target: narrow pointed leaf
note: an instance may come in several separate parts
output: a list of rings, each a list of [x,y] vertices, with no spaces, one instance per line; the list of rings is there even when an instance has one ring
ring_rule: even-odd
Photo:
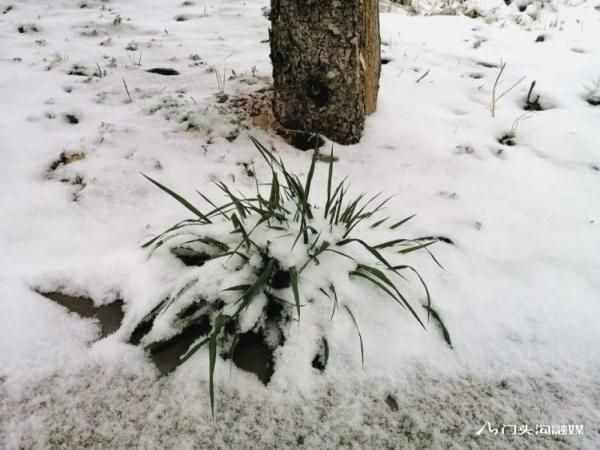
[[[374,229],[376,228],[382,224],[389,219],[389,216],[388,216],[372,224],[370,228]]]
[[[211,223],[211,221],[201,212],[188,201],[180,195],[148,176],[142,173],[145,178],[159,188],[168,194],[185,207],[207,223]]]
[[[244,206],[238,197],[235,196],[229,189],[225,183],[221,182],[217,182],[216,185],[222,190],[223,190],[233,203],[241,218],[246,218],[247,212]]]
[[[317,147],[313,152],[313,154],[311,162],[307,176],[304,190],[305,192],[307,202],[309,201],[310,195],[310,191],[313,178],[315,169],[316,162],[318,158],[319,154],[319,151]]]
[[[334,295],[334,302],[332,311],[331,315],[330,320],[333,320],[334,315],[337,309],[338,303],[339,303],[337,293],[334,285],[332,283],[329,287],[332,292]]]
[[[399,250],[398,253],[402,254],[406,254],[422,249],[426,248],[436,243],[438,241],[436,240],[432,241],[416,245],[415,245],[411,247]]]
[[[238,313],[247,307],[250,303],[260,292],[265,284],[266,284],[273,274],[275,265],[275,261],[271,258],[257,279],[244,293],[237,301],[241,303],[237,311]]]
[[[418,271],[413,267],[409,265],[401,265],[393,267],[395,273],[399,275],[397,271],[400,270],[408,270],[412,272],[416,275],[420,282],[423,287],[426,294],[428,313],[431,307],[431,297],[430,292],[427,285],[422,277]],[[430,318],[429,313],[428,315],[428,322]]]
[[[443,321],[436,310],[429,306],[422,305],[433,318],[439,327],[443,337],[450,349],[453,349],[453,346],[449,331],[448,330]]]
[[[261,155],[265,160],[271,169],[273,169],[273,164],[277,164],[277,160],[269,150],[255,138],[252,136],[249,137]]]
[[[362,272],[356,270],[349,273],[352,276],[360,277],[368,281],[378,287],[386,293],[393,299],[403,307],[405,307],[405,305],[397,299],[395,294],[387,287],[383,283],[376,279]]]
[[[211,408],[212,417],[214,418],[214,406],[215,402],[214,389],[214,373],[216,364],[217,346],[217,339],[222,327],[224,323],[224,318],[222,315],[218,315],[215,320],[212,333],[211,332],[209,343],[209,389]]]
[[[364,369],[365,365],[365,361],[364,346],[363,340],[358,323],[354,315],[351,310],[347,305],[343,305],[346,310],[350,316],[353,322],[357,332],[359,339],[360,343],[361,357],[361,361],[363,369]]]
[[[223,206],[219,207],[205,195],[201,192],[197,190],[195,191],[208,203],[214,208],[211,212],[207,213],[206,216],[208,218],[212,216],[213,214],[218,213],[222,215],[226,220],[229,220],[229,217],[224,213],[223,208]]]
[[[166,230],[148,241],[141,245],[142,248],[146,248],[153,244],[167,234],[173,231],[192,225],[203,225],[196,220],[187,219],[176,224]]]
[[[223,289],[222,291],[224,292],[237,291],[246,291],[252,286],[248,284],[241,284],[239,285],[231,286],[231,287]]]
[[[298,280],[298,273],[295,267],[291,267],[290,269],[291,283],[292,289],[297,310],[298,318],[299,321],[300,319],[300,298]]]
[[[333,153],[333,144],[331,150],[329,166],[328,172],[327,187],[327,194],[326,203],[324,211],[324,218],[326,218],[328,214],[331,203],[331,191],[332,187],[333,169],[334,160]]]
[[[415,214],[412,215],[407,217],[403,219],[389,227],[390,230],[393,230],[401,226],[409,221],[417,215]]]

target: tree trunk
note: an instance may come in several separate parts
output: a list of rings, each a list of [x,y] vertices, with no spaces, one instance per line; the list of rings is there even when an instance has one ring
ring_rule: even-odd
[[[359,141],[364,127],[365,116],[376,109],[380,70],[380,46],[378,0],[271,0],[271,58],[273,66],[274,92],[273,111],[281,125],[293,131],[318,132],[341,144],[351,144]]]

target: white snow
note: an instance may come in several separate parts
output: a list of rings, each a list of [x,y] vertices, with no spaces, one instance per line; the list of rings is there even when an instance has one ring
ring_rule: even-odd
[[[319,302],[302,308],[301,322],[290,327],[285,346],[277,350],[276,372],[267,388],[252,375],[221,361],[217,363],[216,421],[212,421],[208,397],[208,357],[202,350],[168,378],[160,378],[140,349],[124,343],[140,318],[184,280],[185,268],[164,250],[150,256],[139,245],[189,214],[140,175],[144,172],[201,205],[196,189],[215,199],[222,195],[212,182],[222,180],[251,195],[255,185],[241,163],[252,163],[260,181],[271,173],[247,137],[250,133],[279,152],[291,169],[305,174],[312,155],[292,149],[277,136],[254,127],[240,132],[236,115],[217,100],[217,77],[226,72],[225,94],[246,95],[271,85],[266,0],[173,2],[142,0],[1,0],[0,11],[0,449],[95,448],[525,448],[596,449],[600,440],[600,201],[600,108],[585,101],[600,94],[600,4],[593,1],[567,2],[556,0],[505,5],[504,1],[412,2],[418,16],[395,4],[382,1],[383,54],[392,60],[383,66],[378,110],[369,119],[360,145],[336,146],[336,179],[348,176],[355,192],[397,194],[386,211],[396,219],[417,214],[398,234],[409,236],[444,235],[456,245],[438,243],[432,250],[446,269],[439,269],[426,254],[407,257],[428,282],[434,305],[448,327],[455,349],[449,350],[433,322],[425,333],[406,311],[369,286],[359,284],[340,293],[356,315],[365,342],[366,366],[361,368],[359,341],[350,318],[340,310],[330,322],[331,302]],[[100,305],[121,297],[127,305],[123,326],[117,333],[97,342],[97,325],[69,313],[37,294],[35,289],[89,296]],[[475,435],[486,424],[585,424],[582,436]],[[329,363],[323,375],[309,365],[323,333],[331,345]],[[495,118],[490,114],[492,88],[501,63],[507,63],[498,92],[526,78],[497,103]],[[533,80],[544,111],[522,110]],[[180,76],[161,76],[144,71],[154,67],[176,68]],[[49,170],[62,153],[86,157]],[[213,293],[224,287],[208,276],[202,288]],[[326,181],[327,164],[318,163],[316,184]],[[497,142],[510,131],[514,134],[514,147]],[[392,412],[384,400],[392,393],[400,409]],[[69,75],[76,64],[82,67],[92,77]],[[475,9],[482,16],[472,19],[461,14]],[[69,124],[64,114],[77,116],[78,124]],[[381,236],[374,232],[365,238],[375,243]],[[422,300],[422,293],[414,288],[412,299]],[[342,267],[333,263],[331,277]]]

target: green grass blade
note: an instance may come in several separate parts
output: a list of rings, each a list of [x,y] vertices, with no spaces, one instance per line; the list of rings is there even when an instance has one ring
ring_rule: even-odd
[[[384,264],[387,267],[391,269],[392,267],[390,263],[385,259],[377,249],[369,245],[364,241],[360,239],[356,238],[348,238],[340,241],[335,244],[340,247],[354,242],[359,244],[374,256],[378,260]]]
[[[293,307],[293,308],[297,307],[295,302],[291,302],[280,297],[270,292],[264,291],[263,291],[268,298],[287,306]],[[302,307],[306,306],[305,304],[301,304],[300,307]]]
[[[277,164],[277,160],[269,150],[255,138],[253,136],[249,136],[250,139],[253,143],[261,155],[265,160],[271,169],[273,170],[273,164]]]
[[[280,192],[280,188],[279,183],[276,172],[273,171],[272,175],[272,179],[271,188],[269,199],[269,207],[271,210],[275,210],[279,208],[281,199]]]
[[[382,194],[378,193],[373,196],[363,204],[361,208],[356,211],[357,212],[352,211],[347,220],[347,234],[353,228],[361,221],[373,215],[373,212],[369,212],[362,214],[370,204]]]
[[[331,203],[331,194],[333,174],[333,166],[334,162],[333,151],[333,144],[331,150],[329,166],[328,170],[327,189],[327,194],[326,203],[324,211],[324,218],[326,218],[328,214]]]
[[[300,301],[299,286],[298,273],[295,267],[290,267],[291,284],[294,298],[297,310],[298,320],[300,320]]]
[[[224,252],[228,251],[230,246],[216,239],[210,237],[202,236],[189,241],[187,241],[181,244],[182,245],[191,243],[200,242],[205,244],[216,248]]]
[[[416,275],[420,282],[423,287],[426,294],[428,312],[431,307],[431,297],[429,289],[427,285],[422,277],[418,271],[413,267],[409,265],[401,265],[393,267],[395,273],[399,275],[397,271],[400,270],[408,270],[412,272]],[[430,319],[430,315],[428,314],[428,322]]]
[[[252,285],[246,284],[242,284],[238,285],[232,286],[228,288],[222,289],[222,292],[227,292],[244,291],[244,292],[248,290],[251,286]]]
[[[339,201],[339,205],[336,211],[335,220],[335,221],[336,226],[339,222],[340,213],[342,209],[343,205],[343,201],[345,193],[347,193],[347,189],[342,189],[341,193],[340,191]]]
[[[309,264],[314,261],[318,264],[318,256],[324,252],[329,248],[330,244],[328,241],[324,241],[318,249],[314,254],[309,254],[309,258],[303,265],[298,272],[300,274],[304,271]]]
[[[311,162],[307,176],[304,189],[306,197],[308,203],[310,196],[310,191],[315,169],[316,162],[318,158],[319,154],[318,148],[314,148],[313,154]]]
[[[372,213],[369,212],[356,217],[353,221],[347,225],[347,228],[343,236],[345,239],[353,230],[353,229],[363,221],[368,218],[372,216]]]
[[[374,215],[388,203],[393,197],[393,195],[385,199],[377,206],[371,210],[363,214],[363,212],[370,203],[377,198],[381,194],[378,194],[373,197],[358,211],[347,225],[347,229],[343,236],[344,238],[348,236],[353,229],[361,222],[366,219]],[[375,228],[380,225],[383,221],[375,226],[370,227]]]
[[[426,329],[425,325],[408,301],[385,274],[372,266],[359,265],[358,269],[352,273],[356,275],[361,274],[367,279],[385,290],[396,302],[402,306],[407,308],[420,325],[425,329]],[[392,289],[395,294],[391,294],[389,290],[383,285],[386,284]],[[367,276],[359,270],[367,271],[370,276]],[[375,276],[378,280],[371,278],[371,276]],[[395,271],[391,266],[389,269]]]
[[[390,230],[393,230],[401,226],[406,223],[412,219],[417,215],[415,214],[412,215],[407,217],[394,224],[389,227]]]
[[[331,283],[329,287],[332,292],[334,296],[334,302],[332,312],[330,318],[330,320],[333,320],[335,312],[336,312],[337,308],[339,302],[336,290],[334,285],[332,284]]]
[[[224,318],[222,315],[218,315],[215,320],[212,332],[210,336],[209,345],[209,392],[210,396],[211,412],[214,420],[214,407],[215,403],[214,386],[214,373],[216,364],[217,348],[217,339],[222,327],[224,323]]]
[[[214,209],[206,214],[207,217],[212,217],[219,214],[224,215],[227,220],[229,220],[229,217],[225,214],[228,212],[233,209],[235,209],[235,206],[233,202],[229,202],[222,205]]]
[[[351,310],[347,305],[343,305],[346,310],[350,316],[356,329],[359,338],[360,344],[361,357],[361,361],[363,369],[364,369],[365,365],[365,360],[364,345],[362,335],[357,321],[354,315]]]
[[[334,191],[329,200],[327,206],[326,204],[326,209],[329,215],[334,216],[334,208],[336,204],[337,198],[339,194],[343,189],[344,185],[347,180],[346,176],[337,186]]]
[[[241,257],[246,263],[248,262],[250,258],[246,255],[236,250],[233,250],[210,258],[211,260],[219,258],[228,256],[230,257],[235,255]]]
[[[207,337],[198,341],[190,346],[186,353],[180,357],[180,360],[182,364],[190,358],[199,350],[210,341],[210,336]]]
[[[313,249],[319,241],[320,237],[322,233],[323,232],[319,231],[316,237],[312,243],[307,250],[309,252],[313,250]]]
[[[349,204],[345,209],[343,214],[342,214],[340,219],[344,223],[350,223],[355,210],[362,199],[363,199],[365,195],[364,193],[359,195],[358,195],[356,199]]]
[[[422,305],[434,319],[441,331],[444,339],[450,349],[453,349],[453,346],[449,331],[448,330],[440,316],[437,311],[430,306]]]
[[[301,208],[300,208],[302,215],[307,217],[309,219],[313,218],[310,204],[308,202],[307,194],[302,186],[299,178],[295,174],[292,178],[297,191],[298,197],[301,203]]]
[[[438,242],[437,240],[433,240],[425,243],[420,244],[407,248],[399,250],[398,253],[402,254],[406,254],[426,248]]]
[[[180,195],[175,192],[157,181],[146,175],[142,173],[141,175],[160,189],[169,195],[190,211],[197,215],[201,219],[207,223],[212,223],[208,218],[188,201]]]
[[[201,192],[198,190],[195,191],[210,205],[214,208],[212,211],[206,214],[206,217],[210,218],[214,213],[218,213],[222,215],[226,220],[229,220],[229,218],[222,209],[224,208],[218,206],[205,195]]]
[[[186,220],[179,222],[153,238],[143,244],[142,244],[141,248],[146,248],[150,246],[167,234],[179,229],[192,225],[203,225],[196,220],[192,219],[186,219]]]
[[[412,240],[408,239],[404,239],[400,238],[402,239],[395,239],[378,244],[372,247],[379,250],[380,249],[388,248],[400,243],[410,242],[414,242]]]
[[[247,218],[247,213],[246,209],[240,199],[233,194],[229,189],[225,183],[221,182],[217,182],[216,184],[220,189],[224,191],[226,195],[230,198],[236,209],[241,218]]]
[[[325,295],[326,297],[334,302],[333,307],[332,313],[330,319],[331,320],[332,320],[335,312],[337,302],[333,300],[329,294],[322,288],[319,288],[319,291]]]
[[[370,228],[374,229],[378,227],[389,219],[389,216],[388,216],[372,224]]]
[[[231,215],[231,220],[235,227],[235,230],[240,232],[242,234],[243,240],[247,248],[250,248],[250,245],[251,241],[249,237],[249,235],[245,229],[242,223],[238,218],[235,213]]]
[[[351,260],[355,262],[357,260],[351,256],[347,254],[337,250],[329,248],[327,248],[322,251],[324,252],[330,252],[346,258]]]
[[[425,249],[429,255],[433,260],[437,266],[441,268],[442,270],[446,270],[445,268],[439,261],[435,256],[429,249]]]
[[[248,306],[257,294],[261,291],[263,287],[268,281],[274,273],[275,263],[275,259],[270,259],[267,264],[264,268],[259,276],[256,280],[236,302],[241,302],[240,306],[237,311],[238,313]]]
[[[398,300],[392,290],[387,287],[381,282],[364,273],[357,270],[350,272],[349,276],[354,276],[362,278],[368,281],[372,284],[379,288],[389,295],[393,299],[403,307],[405,307],[403,303]]]
[[[196,277],[188,282],[174,294],[170,296],[168,300],[164,305],[158,314],[162,314],[165,311],[175,302],[188,291],[192,288],[199,282],[199,278]]]

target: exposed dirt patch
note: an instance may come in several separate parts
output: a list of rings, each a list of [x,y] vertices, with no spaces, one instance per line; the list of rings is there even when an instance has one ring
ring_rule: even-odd
[[[555,107],[555,104],[554,104],[546,98],[539,94],[535,92],[536,82],[537,81],[533,81],[530,86],[527,96],[524,101],[523,108],[526,111],[543,111],[551,109]]]
[[[600,106],[600,94],[596,94],[598,95],[591,95],[586,98],[586,101],[589,105],[594,106]]]
[[[167,340],[154,343],[147,348],[150,358],[161,374],[165,375],[172,372],[183,363],[181,358],[188,350],[193,343],[207,334],[210,330],[210,323],[207,316],[204,320],[198,321],[180,333]]]
[[[498,139],[499,143],[506,146],[515,146],[517,145],[516,136],[513,132],[508,132],[504,134]]]
[[[273,349],[268,346],[262,333],[249,332],[239,335],[239,342],[236,344],[232,354],[232,361],[238,368],[255,374],[264,385],[268,384],[274,372],[274,364]]]
[[[80,121],[78,117],[74,114],[70,113],[67,113],[63,115],[64,119],[67,123],[71,125],[75,125],[79,124]]]
[[[312,367],[320,371],[320,372],[324,372],[327,366],[329,358],[329,344],[326,338],[322,337],[319,343],[318,349],[316,354],[312,361]]]
[[[235,96],[230,96],[225,103],[226,108],[230,110],[239,117],[241,122],[245,123],[246,127],[253,126],[269,131],[273,131],[281,136],[286,142],[294,147],[304,151],[322,147],[326,141],[319,135],[315,133],[299,130],[293,130],[283,127],[276,119],[273,112],[272,107],[273,92],[271,88],[262,88],[252,93]]]
[[[22,24],[17,26],[17,29],[18,33],[23,34],[32,33],[36,33],[40,32],[40,29],[38,25],[34,24]]]
[[[120,298],[109,304],[95,306],[94,301],[88,297],[70,295],[59,292],[47,292],[37,291],[39,294],[83,318],[89,318],[97,320],[100,326],[100,338],[103,338],[115,332],[120,328],[124,315],[123,308],[124,302]]]
[[[67,74],[71,76],[76,76],[89,77],[93,75],[95,71],[90,71],[87,67],[79,64],[75,64],[68,70]]]
[[[262,88],[251,93],[234,96],[229,97],[225,103],[226,108],[230,110],[236,115],[248,126],[250,125],[258,127],[264,130],[274,130],[278,125],[272,110],[272,105],[273,91],[269,88]]]
[[[385,400],[386,405],[390,408],[391,411],[395,412],[399,411],[399,407],[398,402],[395,397],[391,394],[388,394]]]
[[[156,67],[158,68],[153,68],[146,70],[146,72],[165,76],[176,76],[181,74],[176,70],[171,68],[166,68]]]
[[[205,252],[201,252],[189,247],[179,246],[171,249],[171,253],[181,261],[184,265],[189,266],[202,266],[211,257]]]
[[[52,162],[49,169],[51,172],[57,170],[59,167],[67,165],[84,159],[86,156],[84,152],[69,152],[63,151],[56,160]]]

